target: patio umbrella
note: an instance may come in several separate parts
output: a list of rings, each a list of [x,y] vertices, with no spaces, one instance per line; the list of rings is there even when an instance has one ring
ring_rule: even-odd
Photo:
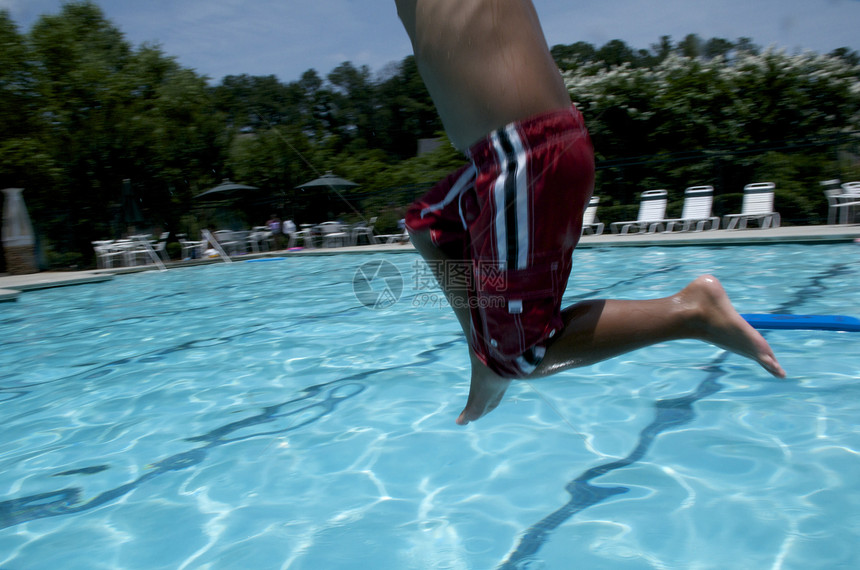
[[[316,190],[320,189],[327,190],[333,190],[336,195],[353,211],[357,211],[353,205],[345,198],[341,192],[343,190],[359,186],[359,184],[340,177],[329,171],[318,178],[299,185],[294,188],[304,190]]]
[[[297,186],[298,189],[310,189],[316,187],[322,187],[337,190],[359,186],[357,183],[347,180],[335,175],[330,170],[326,174],[316,179]]]
[[[195,199],[202,199],[200,198],[220,200],[228,198],[243,191],[252,190],[257,190],[257,187],[232,182],[228,179],[223,179],[222,183],[195,196]]]

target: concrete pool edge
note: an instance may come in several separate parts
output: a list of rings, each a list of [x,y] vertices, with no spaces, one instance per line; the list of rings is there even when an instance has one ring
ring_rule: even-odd
[[[624,235],[606,234],[598,236],[586,235],[580,239],[578,249],[614,247],[725,246],[783,244],[823,244],[850,243],[860,240],[860,225],[834,225],[830,226],[813,226],[742,230],[720,230],[692,233],[664,233]],[[0,302],[16,300],[21,292],[51,288],[108,281],[116,275],[157,270],[155,265],[134,267],[62,272],[44,272],[27,275],[0,275]],[[416,249],[410,244],[383,244],[294,251],[281,250],[234,257],[234,263],[257,259],[350,254],[369,254],[414,253]],[[177,268],[225,262],[219,258],[206,259],[169,262],[168,268]]]
[[[0,277],[0,302],[7,301],[14,301],[23,292],[58,287],[101,282],[111,280],[114,276],[110,274],[105,274],[95,271],[75,271],[71,272],[46,272],[23,275],[5,276]]]
[[[832,225],[828,226],[808,226],[737,230],[719,230],[699,232],[638,234],[623,236],[615,234],[605,234],[598,236],[583,236],[578,247],[606,247],[631,246],[639,247],[656,246],[713,246],[736,245],[764,245],[780,243],[805,244],[849,243],[860,239],[860,225]]]

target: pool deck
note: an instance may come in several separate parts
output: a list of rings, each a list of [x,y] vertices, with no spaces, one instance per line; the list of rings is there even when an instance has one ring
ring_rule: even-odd
[[[719,230],[703,232],[639,234],[619,235],[608,233],[598,236],[586,235],[581,238],[578,248],[673,246],[711,246],[756,245],[779,243],[813,244],[836,243],[850,243],[860,240],[860,224],[846,225],[783,227],[773,229]],[[153,265],[138,267],[59,272],[43,272],[27,275],[14,275],[0,274],[0,301],[14,301],[21,292],[48,288],[107,281],[120,274],[159,269]],[[233,261],[241,261],[279,257],[290,257],[349,254],[404,253],[415,251],[413,245],[408,244],[388,244],[303,250],[299,251],[276,251],[235,257]],[[172,262],[167,264],[168,268],[182,267],[223,262],[219,257],[210,259]]]

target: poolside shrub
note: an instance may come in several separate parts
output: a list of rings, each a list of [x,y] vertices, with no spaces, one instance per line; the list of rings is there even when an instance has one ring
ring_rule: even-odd
[[[92,264],[87,260],[83,254],[76,252],[67,252],[49,250],[45,253],[48,265],[48,269],[59,270],[77,270],[86,268]]]
[[[169,259],[173,260],[177,260],[181,258],[181,245],[177,242],[171,242],[166,245],[166,249]]]
[[[713,215],[722,217],[722,216],[740,213],[742,211],[743,193],[727,193],[723,194],[715,194],[712,207],[712,211]]]
[[[388,235],[395,234],[402,230],[398,226],[398,222],[402,219],[406,212],[389,208],[379,213],[374,228],[374,233],[378,235]]]
[[[604,206],[602,202],[598,209],[598,217],[608,228],[608,224],[619,221],[628,221],[636,219],[638,212],[638,205],[621,204],[617,205],[612,205]]]

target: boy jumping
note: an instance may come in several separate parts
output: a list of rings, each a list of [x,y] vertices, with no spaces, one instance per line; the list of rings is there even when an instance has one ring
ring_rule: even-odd
[[[436,185],[410,208],[405,221],[413,243],[434,272],[469,341],[471,380],[468,402],[456,421],[463,426],[497,407],[512,379],[541,377],[573,367],[585,366],[655,343],[676,339],[699,339],[752,359],[778,378],[786,375],[765,339],[736,312],[717,278],[702,275],[670,298],[637,301],[589,300],[561,310],[561,299],[572,268],[572,254],[581,234],[582,215],[595,185],[593,150],[581,115],[575,108],[550,53],[531,0],[396,0],[398,13],[411,40],[418,68],[440,115],[451,142],[468,157],[469,163]],[[452,286],[445,278],[446,264],[468,264],[472,276],[467,287]]]

